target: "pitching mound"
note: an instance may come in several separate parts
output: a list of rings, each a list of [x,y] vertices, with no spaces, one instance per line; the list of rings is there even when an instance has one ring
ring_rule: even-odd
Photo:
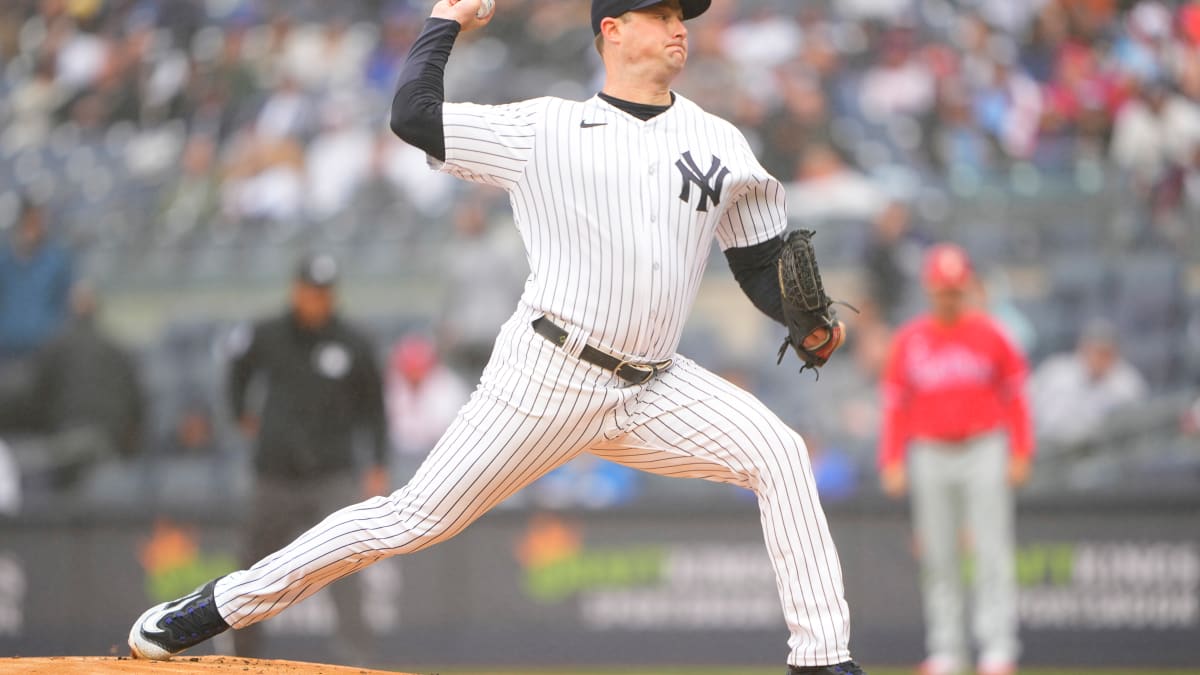
[[[239,675],[279,674],[290,675],[399,675],[375,670],[277,660],[261,660],[222,656],[196,657],[182,656],[166,662],[156,662],[132,659],[128,657],[58,657],[36,658],[0,658],[0,673],[30,675],[85,675],[187,673],[235,673]]]

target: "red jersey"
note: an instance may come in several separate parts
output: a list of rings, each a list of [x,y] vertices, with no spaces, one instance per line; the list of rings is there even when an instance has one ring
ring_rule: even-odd
[[[954,324],[940,324],[930,316],[923,316],[904,325],[894,338],[883,375],[883,410],[879,463],[884,467],[903,461],[909,440],[959,441],[1002,428],[1007,429],[1012,455],[1031,456],[1033,449],[1033,436],[1024,392],[1027,369],[1024,359],[997,324],[984,314],[971,311]]]

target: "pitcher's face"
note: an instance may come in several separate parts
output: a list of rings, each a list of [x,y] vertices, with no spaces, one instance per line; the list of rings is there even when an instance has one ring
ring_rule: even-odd
[[[688,51],[687,30],[684,23],[682,10],[677,0],[667,0],[656,5],[628,13],[629,21],[621,23],[625,50],[629,62],[656,63],[673,76],[681,72],[687,60]]]

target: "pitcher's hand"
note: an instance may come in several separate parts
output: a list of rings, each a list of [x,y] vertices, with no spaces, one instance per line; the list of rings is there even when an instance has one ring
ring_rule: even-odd
[[[478,15],[486,0],[439,0],[434,6],[430,15],[433,18],[447,19],[457,21],[461,27],[461,32],[467,32],[481,27],[489,23],[495,14],[494,8],[481,19]]]

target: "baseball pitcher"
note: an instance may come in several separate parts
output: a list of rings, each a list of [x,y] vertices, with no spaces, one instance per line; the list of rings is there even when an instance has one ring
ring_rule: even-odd
[[[757,307],[789,328],[787,341],[807,367],[821,367],[845,338],[816,268],[808,231],[786,233],[784,189],[758,162],[738,130],[670,89],[689,56],[685,22],[707,11],[710,0],[592,0],[591,23],[607,76],[602,92],[583,102],[548,97],[495,106],[443,102],[443,70],[458,34],[486,25],[493,11],[488,0],[440,0],[410,52],[393,105],[391,127],[398,136],[427,152],[435,169],[507,191],[532,269],[518,307],[502,329],[476,391],[408,485],[391,494],[339,510],[289,545],[251,567],[214,580],[188,596],[148,609],[131,629],[129,644],[139,658],[164,659],[228,628],[241,628],[266,620],[328,584],[385,557],[415,552],[450,538],[510,495],[583,452],[661,475],[701,478],[743,486],[757,493],[766,544],[790,633],[789,672],[846,675],[863,672],[850,660],[848,615],[839,560],[817,495],[807,451],[800,437],[754,397],[674,351],[700,283],[713,237],[721,243],[737,280]]]

